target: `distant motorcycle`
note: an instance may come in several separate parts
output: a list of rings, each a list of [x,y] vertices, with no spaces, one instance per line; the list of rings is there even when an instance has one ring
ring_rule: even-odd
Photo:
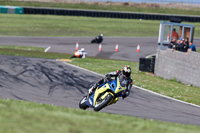
[[[108,82],[101,85],[93,92],[94,93],[83,97],[79,104],[79,108],[84,110],[90,107],[91,107],[95,110],[93,111],[99,111],[105,107],[112,104],[117,102],[119,99],[119,97],[123,97],[123,96],[125,93],[125,88],[124,84],[121,84],[119,80],[119,77],[116,77],[115,80],[111,81],[112,82],[108,81]]]
[[[103,42],[103,34],[101,34],[97,37],[95,37],[92,41],[91,39],[91,43],[98,43],[98,44]]]

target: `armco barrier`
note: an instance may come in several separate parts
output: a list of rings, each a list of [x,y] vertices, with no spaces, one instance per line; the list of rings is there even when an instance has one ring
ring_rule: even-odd
[[[35,14],[52,15],[60,15],[75,16],[79,16],[96,17],[101,17],[116,18],[133,19],[138,19],[155,20],[169,20],[173,17],[174,18],[178,18],[182,20],[182,21],[193,22],[200,22],[200,16],[191,16],[177,15],[173,15],[155,14],[151,14],[145,13],[147,14],[141,13],[125,12],[107,11],[86,10],[66,9],[60,9],[44,8],[26,7],[24,7],[24,14]]]
[[[4,13],[15,14],[23,14],[23,8],[22,7],[10,6],[0,6],[0,13]]]
[[[185,84],[188,84],[200,87],[200,54],[195,52],[183,53],[184,52],[174,51],[170,49],[166,49],[168,50],[159,50],[157,51],[155,67],[155,72],[156,76],[159,76],[164,78],[165,79],[175,79]]]

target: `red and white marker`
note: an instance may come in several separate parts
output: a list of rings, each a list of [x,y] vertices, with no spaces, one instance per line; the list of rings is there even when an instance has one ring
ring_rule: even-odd
[[[116,44],[115,49],[116,52],[118,52],[118,44]]]
[[[77,41],[76,45],[76,49],[77,51],[79,47],[79,43]]]
[[[99,51],[102,51],[102,44],[100,42],[99,47]]]
[[[140,44],[138,44],[137,47],[137,52],[140,52]]]

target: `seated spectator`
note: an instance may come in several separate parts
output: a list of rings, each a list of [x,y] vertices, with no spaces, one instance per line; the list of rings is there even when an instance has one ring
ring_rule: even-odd
[[[188,48],[189,48],[189,39],[190,38],[186,37],[185,42]]]
[[[186,42],[184,38],[180,38],[181,42],[180,46],[179,44],[180,48],[180,51],[183,52],[187,52],[188,47],[187,46]]]
[[[184,38],[182,37],[181,36],[180,40],[177,41],[176,51],[177,50],[181,52],[187,52],[187,44],[185,42]]]
[[[168,48],[173,49],[175,49],[177,44],[176,43],[176,39],[172,39],[168,47]]]
[[[188,52],[187,51],[189,47],[189,38],[187,36],[184,42],[184,52]]]
[[[182,48],[181,44],[182,42],[181,37],[179,41],[178,39],[176,45],[175,50],[180,51],[181,51],[181,46]]]
[[[191,51],[196,52],[196,48],[194,44],[190,41],[189,44],[188,52]]]

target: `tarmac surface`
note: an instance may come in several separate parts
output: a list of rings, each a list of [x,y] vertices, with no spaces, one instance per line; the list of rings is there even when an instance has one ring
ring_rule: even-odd
[[[5,98],[29,101],[33,101],[39,103],[43,103],[74,108],[78,108],[79,102],[86,93],[89,85],[96,82],[102,78],[102,76],[77,68],[65,63],[58,61],[47,59],[34,58],[0,55],[0,97]],[[192,124],[200,126],[200,107],[189,105],[147,92],[137,88],[133,87],[130,96],[124,100],[120,99],[116,104],[109,106],[102,110],[102,112],[107,112],[117,114],[127,115],[156,120],[187,124]]]
[[[0,36],[0,45],[9,45],[30,46],[41,47],[45,48],[51,45],[51,50],[50,48],[49,52],[55,52],[73,54],[75,50],[76,44],[77,41],[79,44],[79,49],[84,47],[86,51],[88,56],[110,59],[128,60],[131,61],[139,61],[139,57],[144,57],[151,54],[155,54],[156,53],[157,45],[157,38],[153,37],[147,37],[143,38],[139,37],[104,37],[104,40],[102,44],[102,51],[100,52],[98,51],[99,47],[99,44],[91,44],[90,41],[94,38],[88,37],[8,37]],[[140,53],[136,52],[138,43],[139,45],[140,43]],[[118,52],[115,52],[115,47],[117,43],[119,47]]]
[[[149,56],[147,55],[155,54],[157,51],[157,37],[104,37],[104,39],[102,45],[102,50],[100,53],[98,50],[100,45],[96,44],[91,44],[90,41],[94,38],[90,37],[14,37],[0,36],[0,45],[10,45],[27,46],[31,46],[47,48],[49,46],[51,46],[50,52],[54,52],[63,53],[73,54],[75,50],[76,44],[76,42],[79,42],[79,49],[84,47],[86,51],[88,56],[90,56],[109,59],[115,59],[133,61],[139,61],[139,58]],[[199,47],[200,49],[200,38],[196,38],[194,39],[194,43],[198,49]],[[119,47],[118,52],[115,52],[115,47],[117,43]],[[140,52],[136,52],[138,43],[139,45],[140,43]]]

